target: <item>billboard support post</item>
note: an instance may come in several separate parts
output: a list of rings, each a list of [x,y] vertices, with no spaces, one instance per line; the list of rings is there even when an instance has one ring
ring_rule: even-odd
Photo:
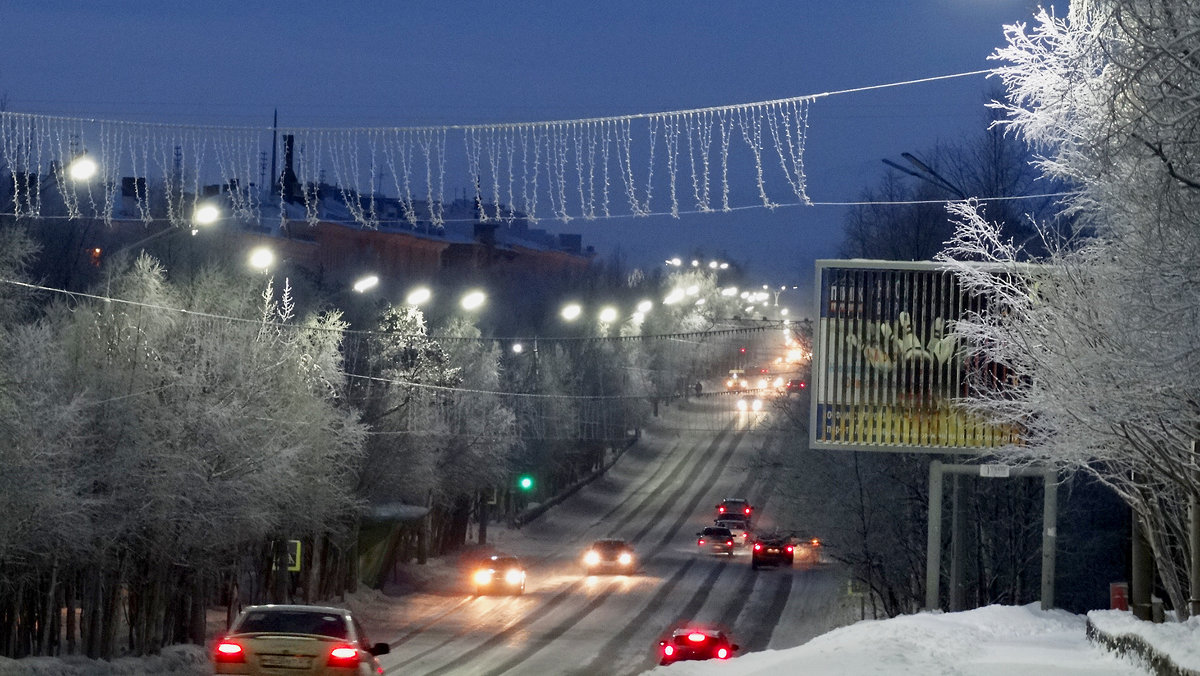
[[[1009,477],[1042,477],[1044,490],[1043,507],[1041,573],[1041,608],[1047,610],[1054,607],[1054,584],[1057,538],[1057,474],[1051,469],[1034,467],[1024,468],[1010,468],[1002,474],[988,469],[995,466],[947,464],[933,459],[930,464],[926,582],[926,610],[939,610],[940,586],[940,566],[942,554],[942,485],[945,474],[956,474],[975,475],[986,478]]]
[[[939,609],[941,543],[942,537],[942,485],[943,481],[942,462],[933,459],[930,463],[929,475],[930,479],[929,491],[926,581],[926,611]]]

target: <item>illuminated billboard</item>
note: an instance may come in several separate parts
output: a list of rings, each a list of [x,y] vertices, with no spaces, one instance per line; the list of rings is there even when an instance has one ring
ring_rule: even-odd
[[[1002,367],[970,358],[953,325],[967,311],[986,311],[986,299],[961,292],[956,275],[939,263],[854,260],[819,260],[816,269],[818,321],[814,328],[809,447],[825,449],[950,453],[960,450],[972,452],[1021,442],[1016,427],[991,425],[963,411],[956,403],[982,382],[999,387],[1011,386]]]

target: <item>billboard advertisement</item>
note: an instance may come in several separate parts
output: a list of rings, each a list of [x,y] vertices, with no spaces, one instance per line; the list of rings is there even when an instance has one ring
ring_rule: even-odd
[[[814,329],[813,383],[811,388],[810,447],[830,449],[952,453],[958,450],[971,453],[1020,442],[1019,428],[991,425],[967,413],[955,402],[970,394],[970,388],[990,383],[997,387],[1009,387],[1004,369],[969,357],[965,344],[954,331],[955,322],[968,311],[986,311],[986,299],[961,292],[956,275],[938,263],[852,260],[820,260],[816,269],[818,322]]]

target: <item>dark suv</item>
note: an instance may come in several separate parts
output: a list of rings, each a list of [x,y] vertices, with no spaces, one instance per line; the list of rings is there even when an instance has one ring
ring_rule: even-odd
[[[725,498],[721,503],[716,506],[717,512],[717,518],[736,515],[744,518],[748,521],[752,518],[753,507],[747,500],[739,498]]]
[[[752,558],[752,568],[756,570],[762,566],[778,566],[783,565],[792,566],[794,558],[794,546],[788,536],[765,536],[756,540],[751,548]]]

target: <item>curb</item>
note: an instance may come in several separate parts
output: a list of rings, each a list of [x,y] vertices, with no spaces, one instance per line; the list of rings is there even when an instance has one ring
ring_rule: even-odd
[[[1133,657],[1137,659],[1156,676],[1200,676],[1200,671],[1184,668],[1174,664],[1169,656],[1157,650],[1148,642],[1140,636],[1128,634],[1114,635],[1107,634],[1094,625],[1089,617],[1086,624],[1086,636],[1089,641],[1119,655]]]

